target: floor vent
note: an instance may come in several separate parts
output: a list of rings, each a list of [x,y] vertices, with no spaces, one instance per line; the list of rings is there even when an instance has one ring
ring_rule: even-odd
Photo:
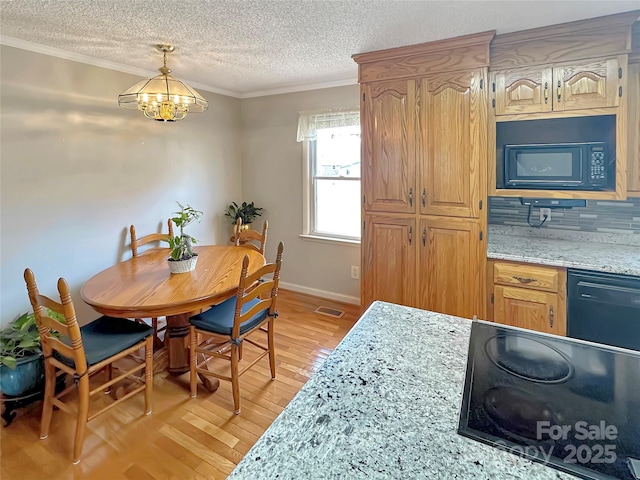
[[[322,306],[319,306],[315,311],[315,313],[317,313],[335,318],[342,318],[345,312],[344,312],[340,310]]]

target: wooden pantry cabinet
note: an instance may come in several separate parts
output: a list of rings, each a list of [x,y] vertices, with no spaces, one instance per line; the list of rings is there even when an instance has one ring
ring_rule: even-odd
[[[566,269],[561,268],[495,260],[490,260],[489,265],[491,307],[489,311],[493,313],[493,322],[559,335],[566,335]]]
[[[362,95],[361,118],[363,132],[362,157],[363,226],[362,247],[362,302],[365,307],[375,300],[383,300],[465,317],[484,316],[484,282],[486,213],[487,123],[488,108],[487,79],[488,51],[493,32],[449,40],[353,56],[358,64]]]
[[[366,211],[406,213],[416,212],[415,202],[416,193],[416,157],[415,153],[416,133],[416,79],[404,79],[385,82],[378,82],[362,86],[363,99],[361,116],[362,134],[362,183],[363,203]]]

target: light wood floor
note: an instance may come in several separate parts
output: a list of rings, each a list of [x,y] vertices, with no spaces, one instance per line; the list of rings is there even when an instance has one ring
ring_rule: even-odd
[[[155,375],[153,413],[143,417],[143,396],[139,394],[90,422],[80,465],[71,465],[71,454],[75,419],[60,411],[55,411],[49,437],[43,441],[39,439],[40,402],[20,410],[13,424],[0,430],[0,479],[5,480],[58,479],[202,479],[225,478],[295,395],[313,372],[318,369],[360,316],[360,307],[281,290],[278,302],[279,315],[276,325],[277,380],[271,382],[267,358],[241,377],[241,415],[234,415],[230,383],[222,381],[217,392],[209,393],[200,384],[197,399],[190,399],[188,391],[188,374],[176,377],[164,372]],[[320,305],[339,308],[346,312],[341,320],[312,312]],[[247,344],[243,355],[249,361],[253,353]]]

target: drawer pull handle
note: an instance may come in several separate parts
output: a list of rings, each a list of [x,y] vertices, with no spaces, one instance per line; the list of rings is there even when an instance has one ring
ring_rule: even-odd
[[[550,328],[553,328],[554,324],[554,313],[553,306],[550,306],[549,309],[549,324]]]
[[[537,281],[535,280],[537,279],[517,276],[511,276],[516,280],[517,280],[522,283],[526,284]]]
[[[408,196],[409,201],[409,205],[412,206],[413,204],[413,188],[411,187],[409,191],[409,198]]]

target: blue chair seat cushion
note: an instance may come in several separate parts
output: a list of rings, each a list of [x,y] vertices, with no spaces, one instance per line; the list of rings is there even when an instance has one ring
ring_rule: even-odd
[[[103,316],[80,328],[82,340],[88,365],[92,366],[133,346],[153,334],[153,328],[128,319]],[[73,367],[73,360],[61,356],[60,360]],[[62,342],[70,345],[69,337],[63,337]]]
[[[208,310],[200,314],[191,317],[190,323],[199,329],[223,335],[231,336],[234,319],[236,304],[236,297],[232,297],[224,302],[214,306]],[[240,333],[242,335],[261,323],[267,315],[268,308],[259,312],[248,320],[241,324]],[[243,306],[243,314],[255,305],[261,300],[257,298],[246,302]]]

